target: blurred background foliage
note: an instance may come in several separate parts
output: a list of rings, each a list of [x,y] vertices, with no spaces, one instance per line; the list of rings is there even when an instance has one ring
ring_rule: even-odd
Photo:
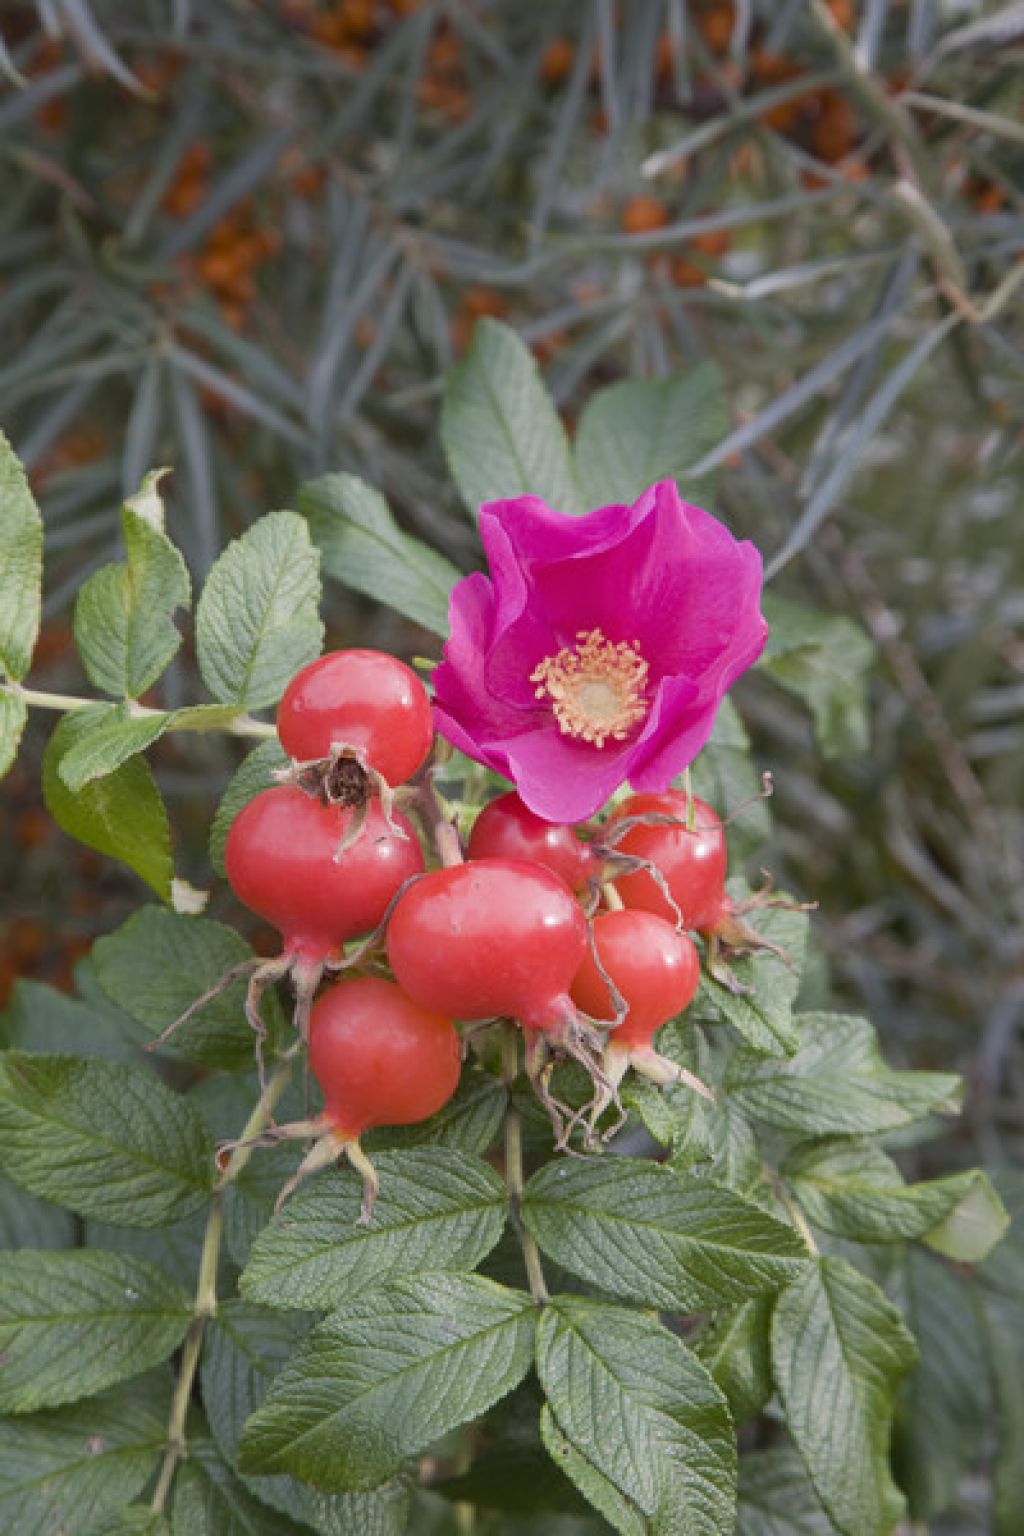
[[[759,762],[775,771],[773,866],[790,887],[821,903],[819,991],[872,1014],[894,1064],[959,1066],[972,1083],[967,1116],[940,1161],[1001,1160],[1022,1132],[1024,934],[1024,541],[1019,537],[1024,295],[1024,6],[968,0],[293,0],[191,4],[186,0],[9,0],[0,9],[0,417],[29,469],[47,521],[47,627],[33,676],[40,686],[78,686],[69,622],[74,592],[88,573],[119,555],[119,503],[152,464],[174,465],[168,527],[200,579],[224,541],[269,507],[293,505],[300,480],[343,467],[384,490],[404,527],[468,569],[479,557],[473,520],[450,482],[438,431],[443,372],[466,351],[479,318],[502,318],[528,342],[570,426],[596,388],[623,378],[670,378],[710,360],[724,376],[723,408],[695,429],[679,482],[764,550],[777,594],[852,619],[876,644],[869,749],[822,752],[799,702],[760,680],[737,690]],[[73,962],[132,905],[132,878],[64,839],[48,822],[24,759],[0,810],[0,880],[8,894],[0,985],[29,974],[67,982]],[[195,879],[208,881],[202,846],[211,805],[236,760],[228,743],[166,740],[156,754]],[[332,639],[436,655],[437,640],[335,585],[327,614]],[[190,694],[187,656],[161,687],[168,706]]]

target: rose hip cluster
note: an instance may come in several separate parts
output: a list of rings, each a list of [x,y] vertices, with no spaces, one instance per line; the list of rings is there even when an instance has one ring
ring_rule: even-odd
[[[301,1177],[345,1154],[364,1176],[363,1220],[372,1210],[377,1180],[358,1138],[372,1127],[415,1124],[440,1110],[457,1088],[464,1045],[455,1026],[514,1019],[524,1036],[526,1071],[563,1144],[585,1118],[589,1137],[630,1066],[657,1083],[684,1082],[706,1095],[704,1084],[654,1050],[655,1033],[690,1004],[699,982],[699,955],[686,930],[746,942],[725,890],[726,849],[723,825],[710,807],[680,791],[632,796],[606,822],[581,829],[540,820],[512,791],[487,804],[475,821],[465,853],[435,794],[431,702],[416,675],[396,658],[366,649],[327,654],[298,673],[280,701],[277,723],[281,744],[292,760],[278,784],[251,798],[231,824],[224,853],[228,879],[238,899],[281,933],[282,954],[253,966],[246,1011],[262,1042],[261,989],[288,976],[296,993],[295,1020],[325,1102],[322,1117],[270,1133],[317,1137],[285,1195]],[[551,1072],[566,1057],[583,1064],[594,1087],[591,1102],[574,1113],[552,1095]],[[442,862],[428,871],[418,830]]]

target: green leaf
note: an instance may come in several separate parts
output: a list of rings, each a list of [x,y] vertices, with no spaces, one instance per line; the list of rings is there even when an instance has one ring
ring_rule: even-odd
[[[533,493],[562,513],[580,513],[586,509],[579,492],[566,433],[529,350],[511,328],[486,317],[478,322],[466,357],[449,371],[445,381],[441,421],[442,440],[452,473],[468,509],[475,514],[482,502]]]
[[[600,390],[590,398],[582,414],[575,446],[578,474],[586,504],[595,507],[615,502],[632,503],[650,486],[663,479],[676,479],[686,500],[699,500],[713,489],[707,480],[688,479],[685,472],[721,441],[729,430],[730,421],[722,373],[715,363],[704,361],[683,376],[666,379],[626,379]]]
[[[79,1056],[101,1056],[116,1060],[131,1060],[138,1040],[128,1020],[128,1032],[112,1012],[108,1014],[42,983],[22,979],[15,984],[7,1010],[0,1020],[0,1041],[5,1049],[22,1050],[34,1053],[69,1053]]]
[[[76,792],[94,779],[106,776],[132,757],[142,752],[169,731],[181,729],[197,732],[226,729],[240,712],[234,705],[204,705],[163,712],[134,713],[140,706],[127,704],[111,707],[103,717],[97,716],[95,725],[62,758],[59,768],[60,777],[68,788]]]
[[[209,853],[212,866],[221,877],[225,876],[224,850],[231,823],[242,808],[259,793],[275,784],[274,771],[290,761],[276,739],[268,739],[248,753],[232,777],[215,813],[209,836]]]
[[[739,1494],[737,1536],[835,1536],[835,1528],[823,1510],[799,1456],[789,1448],[757,1452],[741,1457],[739,1465]]]
[[[907,1494],[913,1521],[929,1521],[951,1505],[962,1477],[969,1470],[990,1419],[992,1402],[985,1340],[971,1288],[950,1269],[913,1248],[906,1253],[900,1275],[900,1299],[905,1318],[918,1344],[918,1364],[906,1381],[897,1402],[894,1453],[897,1478]]]
[[[501,1082],[483,1068],[464,1066],[455,1095],[434,1115],[416,1125],[388,1128],[370,1132],[363,1139],[363,1146],[376,1155],[376,1148],[405,1148],[419,1146],[438,1146],[480,1157],[489,1150],[501,1132],[507,1101],[507,1093]]]
[[[979,1270],[979,1275],[986,1286],[1008,1296],[1024,1300],[1024,1169],[1009,1166],[991,1170],[992,1184],[1010,1216],[1010,1227],[1003,1240],[985,1260]]]
[[[278,1195],[288,1179],[294,1174],[303,1155],[300,1144],[294,1143],[263,1149],[258,1157],[252,1159],[226,1192],[225,1211],[225,1241],[232,1258],[241,1269],[247,1262],[254,1242],[274,1216]]]
[[[326,1491],[371,1489],[400,1470],[403,1462],[458,1425],[477,1416],[515,1387],[530,1365],[535,1309],[530,1297],[479,1277],[433,1274],[388,1283],[338,1309],[313,1332],[272,1385],[266,1401],[247,1424],[240,1448],[240,1468],[251,1473],[286,1471]]]
[[[200,1263],[208,1213],[207,1209],[199,1209],[184,1220],[157,1228],[126,1228],[91,1219],[85,1223],[84,1243],[87,1248],[121,1254],[154,1264],[190,1294],[194,1293]]]
[[[169,1536],[169,1527],[162,1514],[156,1513],[147,1505],[137,1503],[122,1508],[110,1516],[103,1519],[100,1524],[93,1529],[93,1536]]]
[[[42,766],[43,794],[48,811],[63,830],[83,844],[128,865],[165,900],[170,900],[173,871],[168,820],[158,788],[147,765],[135,756],[104,778],[88,783],[79,792],[72,792],[61,779],[60,768],[64,755],[94,730],[98,719],[107,713],[106,706],[68,713],[57,725],[45,750]]]
[[[974,1264],[984,1260],[1005,1234],[1009,1223],[1009,1216],[988,1176],[982,1170],[971,1170],[965,1174],[934,1182],[945,1184],[961,1183],[962,1193],[943,1220],[924,1234],[922,1240],[929,1248],[957,1262]]]
[[[114,707],[102,714],[90,712],[90,727],[61,758],[58,769],[60,778],[69,790],[76,794],[92,781],[112,773],[131,758],[144,751],[162,735],[171,716],[167,714],[136,717],[131,715],[124,707]]]
[[[181,646],[181,637],[172,616],[191,604],[191,583],[181,555],[163,531],[163,518],[155,488],[155,476],[147,477],[158,505],[156,513],[139,497],[124,505],[120,514],[127,561],[104,567],[89,578],[79,591],[74,614],[74,637],[87,675],[95,688],[118,697],[137,699],[160,677]]]
[[[451,1502],[472,1504],[483,1510],[503,1511],[508,1515],[534,1516],[591,1515],[585,1499],[552,1462],[541,1436],[538,1415],[544,1401],[536,1383],[530,1377],[474,1427],[474,1455],[466,1470],[435,1482],[432,1489]]]
[[[76,1224],[70,1213],[51,1203],[42,1201],[15,1186],[6,1178],[0,1175],[0,1249],[34,1248],[39,1249],[61,1249],[73,1246],[77,1238]]]
[[[1024,1332],[1021,1328],[1020,1302],[996,1294],[986,1294],[983,1301],[983,1310],[994,1380],[998,1419],[998,1445],[993,1474],[994,1488],[992,1536],[1017,1536],[1024,1527]]]
[[[624,1105],[636,1112],[651,1136],[671,1151],[673,1165],[684,1170],[712,1155],[712,1143],[709,1122],[712,1107],[691,1089],[682,1084],[671,1084],[662,1089],[635,1073],[629,1073],[624,1081],[622,1091]],[[666,1024],[657,1036],[657,1051],[704,1080],[710,1070],[710,1055],[703,1035],[685,1016]]]
[[[0,780],[4,777],[14,763],[20,742],[28,716],[27,706],[21,697],[0,691]]]
[[[766,908],[746,919],[766,940],[782,948],[791,961],[788,965],[775,954],[763,950],[729,962],[736,980],[749,991],[738,993],[704,973],[691,1011],[693,1019],[711,1024],[728,1023],[753,1050],[776,1057],[794,1053],[799,1044],[799,1035],[793,1014],[807,942],[808,918],[805,912]],[[742,881],[729,880],[727,889],[734,900],[743,901],[750,891]]]
[[[0,1528],[18,1536],[72,1536],[97,1536],[109,1519],[139,1493],[157,1469],[165,1447],[171,1378],[162,1374],[142,1378],[81,1403],[22,1418],[6,1419],[0,1428]]]
[[[311,544],[306,521],[293,512],[277,511],[264,516],[223,552],[212,567],[196,608],[196,654],[204,682],[217,700],[251,710],[276,703],[295,672],[320,654],[324,631],[319,615],[320,590],[319,555]]]
[[[92,953],[99,982],[109,999],[143,1027],[144,1039],[155,1039],[231,968],[253,957],[248,944],[232,929],[206,918],[178,914],[157,906],[145,906],[113,933],[96,941]],[[168,1040],[168,1049],[195,1063],[230,1070],[250,1065],[254,1057],[254,1036],[243,1009],[247,982],[243,976],[206,1004]]]
[[[695,1351],[728,1401],[734,1421],[739,1425],[757,1417],[772,1395],[770,1332],[772,1305],[771,1298],[757,1297],[736,1307],[720,1311],[695,1343]]]
[[[873,1026],[861,1018],[827,1013],[807,1013],[795,1018],[801,1040],[800,1050],[785,1063],[769,1061],[749,1050],[739,1050],[730,1063],[726,1084],[743,1109],[756,1118],[782,1130],[811,1135],[871,1135],[900,1128],[937,1111],[953,1113],[958,1107],[962,1081],[954,1074],[892,1070],[882,1062]]]
[[[93,1536],[168,1536],[170,1529],[162,1514],[155,1513],[148,1505],[138,1503],[127,1506],[104,1518],[99,1525],[93,1528]]]
[[[894,1162],[878,1145],[862,1142],[823,1143],[797,1148],[785,1162],[781,1171],[810,1220],[827,1232],[867,1242],[888,1242],[917,1237],[948,1255],[968,1262],[984,1258],[1005,1229],[1008,1219],[984,1172],[976,1170],[907,1186]]]
[[[327,1310],[360,1293],[408,1272],[473,1269],[494,1246],[501,1234],[507,1214],[507,1193],[499,1176],[481,1160],[439,1147],[383,1152],[374,1159],[382,1187],[370,1224],[357,1225],[362,1191],[360,1178],[351,1170],[331,1174],[291,1199],[272,1223],[256,1239],[239,1285],[248,1300],[285,1308]]]
[[[829,757],[864,753],[869,747],[868,679],[875,660],[875,647],[863,630],[849,619],[809,609],[769,592],[763,597],[763,610],[769,626],[769,639],[758,666],[783,688],[797,696],[811,712],[820,749]]]
[[[214,1446],[207,1442],[191,1440],[188,1459],[176,1473],[171,1536],[300,1536],[304,1528],[268,1509],[243,1485],[221,1458]]]
[[[45,1251],[27,1249],[8,1254],[4,1263],[4,1282],[0,1292],[0,1413],[26,1413],[90,1396],[165,1360],[182,1340],[192,1313],[188,1296],[153,1265],[117,1254],[83,1250]]]
[[[309,1323],[295,1314],[273,1312],[238,1301],[222,1302],[207,1332],[201,1368],[202,1395],[224,1460],[234,1468],[244,1422],[264,1398],[268,1384],[294,1352]],[[409,1497],[408,1485],[400,1478],[369,1493],[327,1495],[285,1476],[269,1476],[242,1477],[240,1481],[264,1503],[327,1536],[349,1536],[354,1530],[361,1536],[402,1536]]]
[[[647,1536],[650,1528],[643,1514],[560,1430],[547,1403],[541,1411],[540,1428],[543,1443],[553,1461],[582,1493],[587,1500],[621,1536]]]
[[[821,1500],[842,1536],[877,1536],[890,1530],[902,1513],[903,1500],[890,1475],[889,1446],[894,1394],[899,1380],[917,1360],[914,1342],[895,1310],[876,1286],[842,1260],[825,1258],[812,1265],[778,1297],[773,1319],[772,1346],[774,1376],[788,1425]]]
[[[618,1158],[557,1160],[540,1169],[529,1181],[521,1208],[524,1222],[542,1249],[561,1265],[609,1293],[655,1307],[687,1311],[713,1307],[780,1287],[801,1270],[807,1254],[796,1231],[730,1190],[647,1161]]]
[[[29,669],[40,623],[42,575],[43,533],[41,516],[31,493],[25,473],[6,436],[0,431],[0,668],[11,681],[21,681]]]
[[[148,1069],[94,1059],[12,1053],[0,1057],[0,1164],[12,1179],[29,1192],[64,1205],[79,1214],[134,1227],[160,1226],[185,1217],[204,1203],[212,1184],[214,1170],[213,1145],[194,1107],[159,1082]]]
[[[387,606],[443,639],[448,635],[448,598],[462,573],[440,553],[404,532],[397,524],[384,496],[356,476],[336,472],[304,485],[299,492],[298,508],[308,521],[314,542],[320,549],[325,573],[355,590]]]
[[[771,816],[751,754],[750,742],[741,718],[730,698],[726,697],[721,702],[710,739],[692,764],[692,792],[713,806],[723,818],[735,813],[740,805],[750,802],[729,825],[730,854],[737,860],[745,860],[760,849],[771,834]]]
[[[537,1370],[557,1429],[575,1450],[646,1518],[644,1525],[621,1524],[620,1531],[644,1530],[651,1536],[719,1536],[734,1526],[736,1449],[726,1402],[704,1367],[685,1346],[656,1321],[628,1309],[587,1298],[561,1296],[544,1309],[537,1328]],[[578,1463],[564,1457],[559,1463],[571,1478],[580,1469]],[[587,1497],[588,1489],[581,1477],[578,1484]]]

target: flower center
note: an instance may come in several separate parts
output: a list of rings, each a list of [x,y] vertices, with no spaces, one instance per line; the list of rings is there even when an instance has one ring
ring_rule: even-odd
[[[560,731],[601,748],[609,738],[620,742],[647,713],[648,706],[644,699],[649,669],[636,643],[607,641],[600,628],[578,632],[575,643],[544,659],[530,675],[538,699],[549,698]]]

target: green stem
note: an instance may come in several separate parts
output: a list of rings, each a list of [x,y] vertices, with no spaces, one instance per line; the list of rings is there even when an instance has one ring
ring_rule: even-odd
[[[66,713],[75,712],[106,701],[35,690],[14,682],[0,683],[0,692],[20,698],[27,706]],[[256,719],[241,711],[223,725],[222,729],[229,734],[246,737],[273,738],[276,734],[276,726]],[[149,707],[130,700],[130,713],[133,718],[170,717],[174,712]],[[203,731],[205,727],[200,723],[178,726],[171,720],[168,730]]]
[[[186,1420],[199,1362],[206,1324],[217,1312],[217,1271],[223,1234],[225,1193],[251,1159],[257,1137],[271,1124],[273,1110],[290,1082],[294,1059],[303,1045],[297,1040],[281,1058],[262,1095],[245,1125],[238,1141],[214,1185],[201,1253],[193,1313],[184,1344],[168,1420],[166,1451],[151,1503],[152,1512],[159,1514],[164,1510],[178,1464],[186,1456]]]
[[[521,1116],[512,1099],[512,1088],[518,1074],[518,1036],[514,1024],[502,1025],[501,1054],[502,1078],[509,1092],[504,1125],[504,1176],[509,1195],[512,1219],[521,1247],[531,1294],[539,1307],[551,1300],[544,1277],[540,1253],[535,1241],[523,1223],[520,1208],[525,1186]]]

